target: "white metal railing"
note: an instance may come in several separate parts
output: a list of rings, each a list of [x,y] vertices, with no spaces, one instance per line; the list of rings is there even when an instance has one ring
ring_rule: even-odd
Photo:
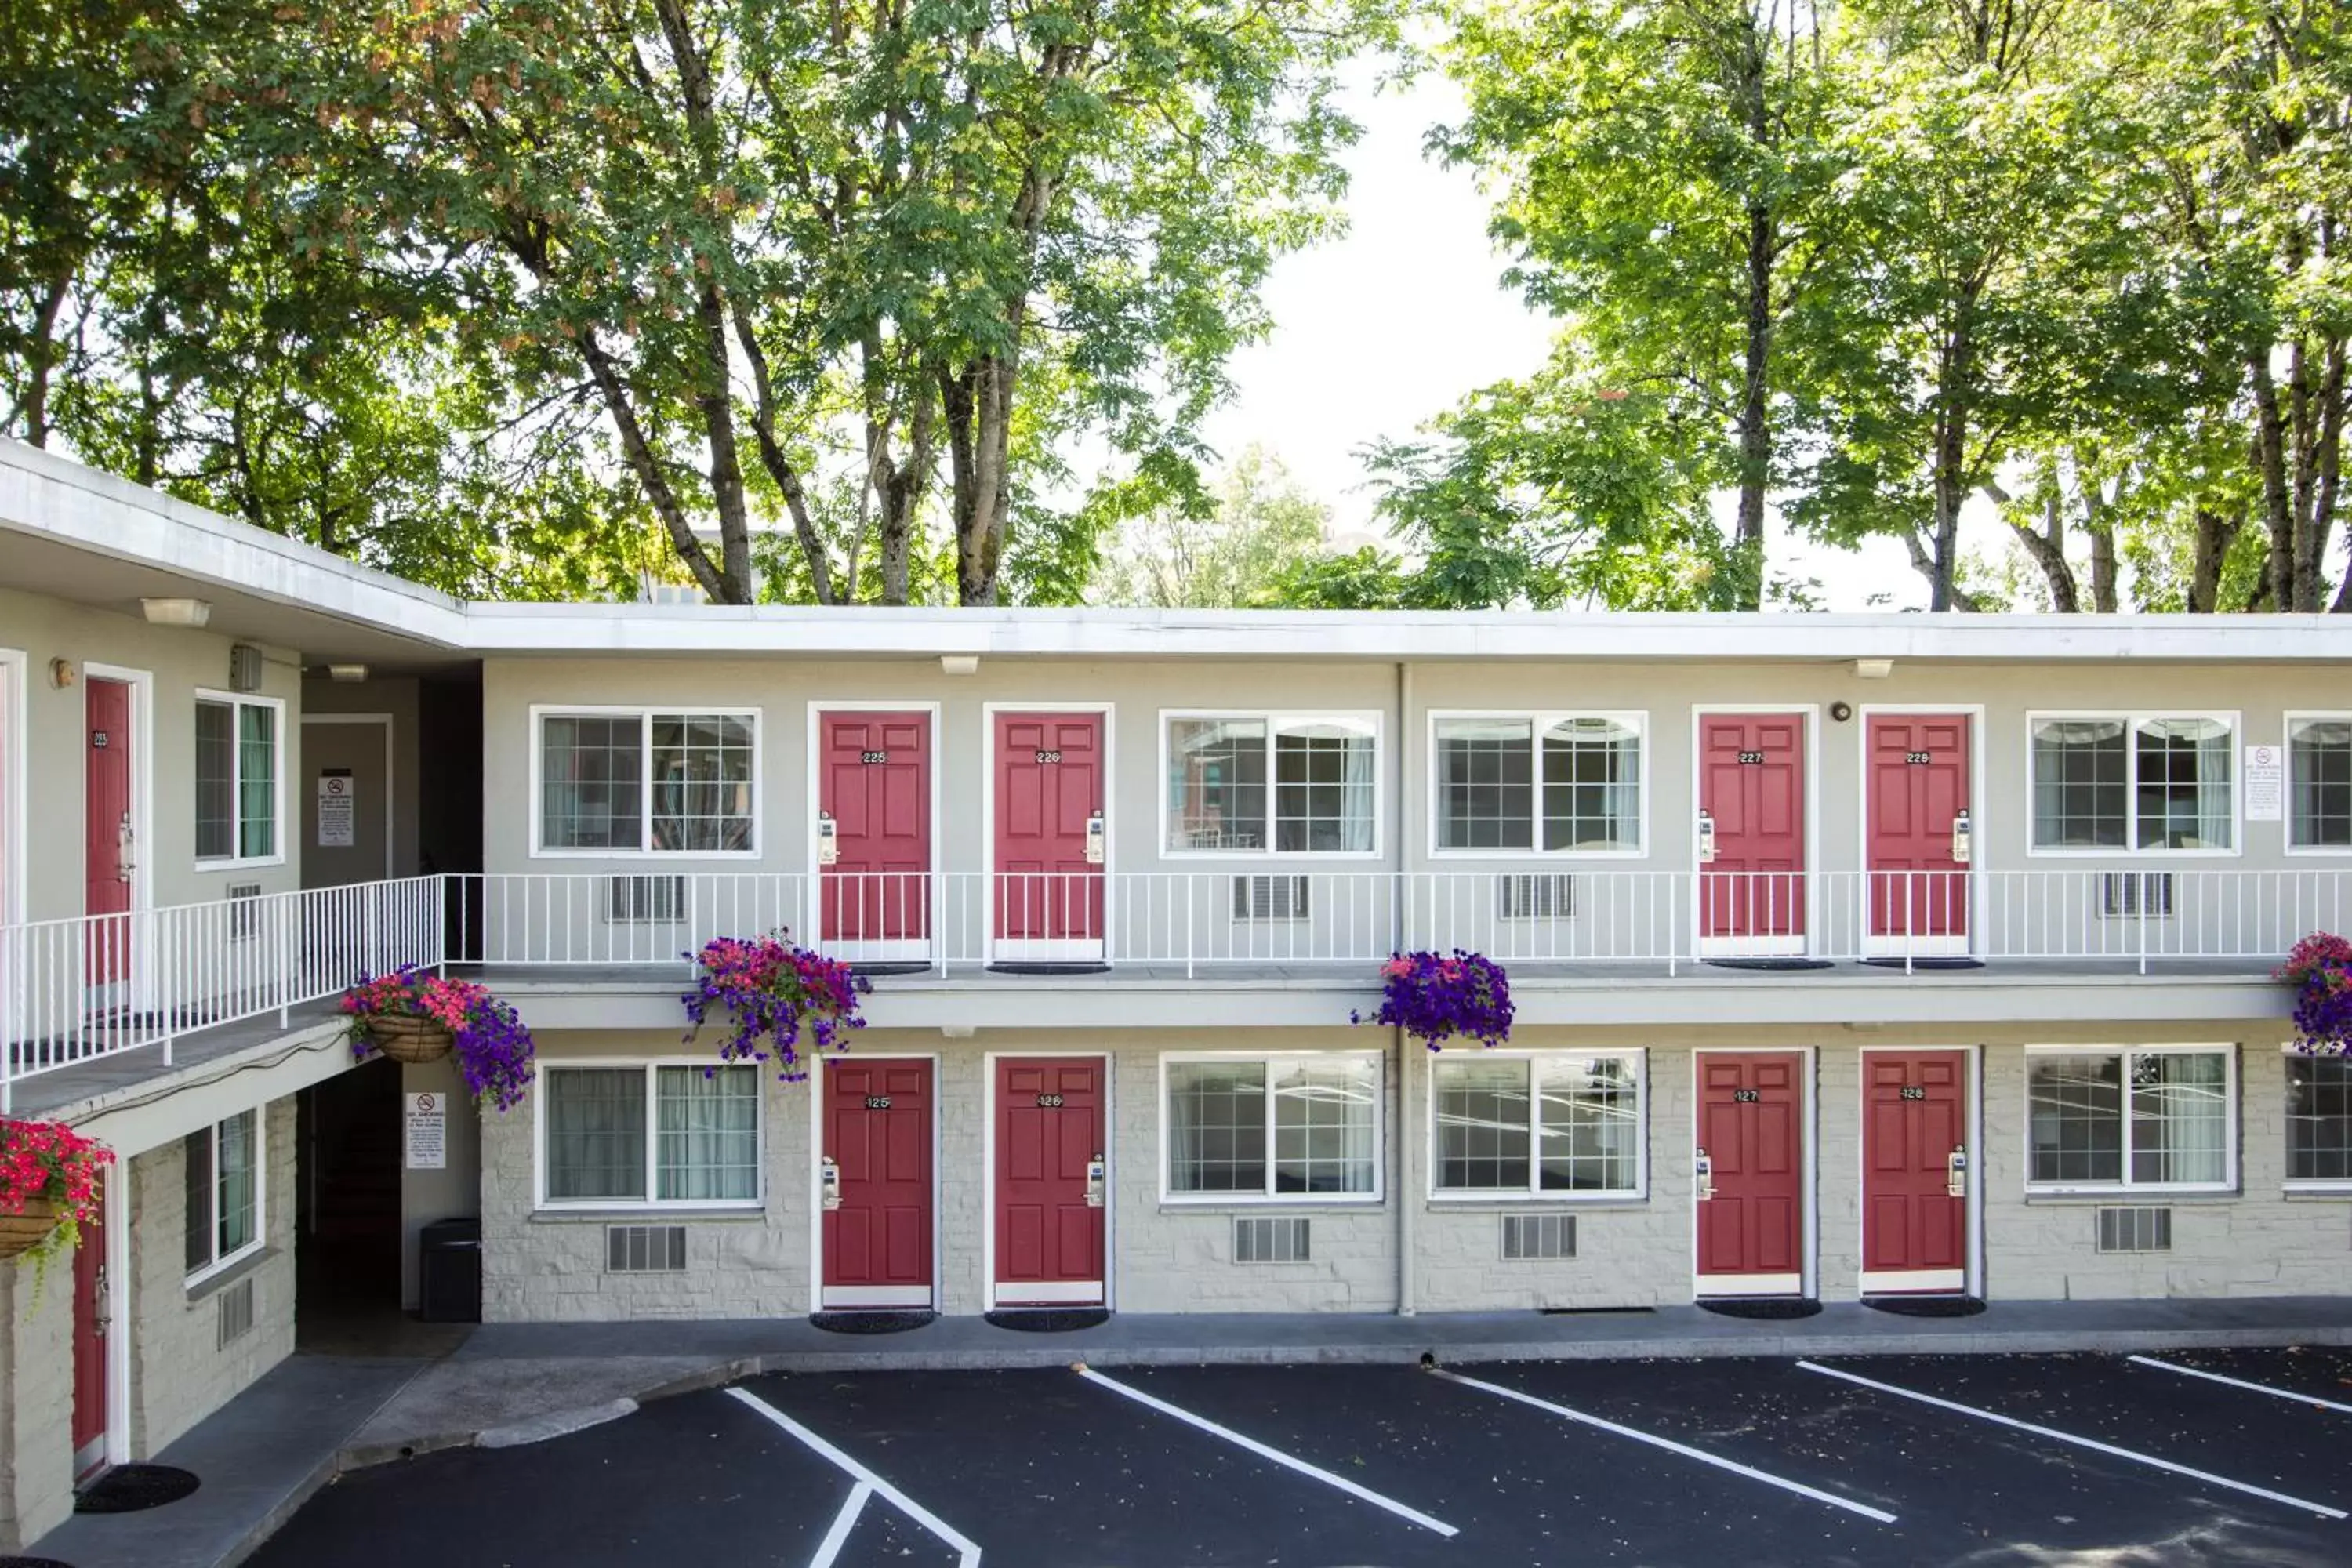
[[[442,963],[444,879],[433,876],[0,927],[0,1110],[13,1110],[15,1084],[26,1078],[131,1050],[160,1047],[159,1065],[172,1065],[175,1040],[193,1031],[276,1014],[284,1021],[292,1007],[341,993],[355,978],[407,964],[436,966]]]

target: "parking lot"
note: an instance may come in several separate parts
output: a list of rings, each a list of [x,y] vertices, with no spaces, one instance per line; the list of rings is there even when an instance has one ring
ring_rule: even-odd
[[[630,1417],[526,1448],[452,1451],[347,1477],[312,1500],[253,1561],[263,1565],[739,1563],[814,1568],[994,1564],[1002,1568],[1192,1568],[1643,1563],[2264,1564],[2281,1568],[2352,1563],[2352,1352],[2332,1350],[2058,1356],[1540,1363],[1444,1369],[1330,1366],[781,1376],[650,1405]]]

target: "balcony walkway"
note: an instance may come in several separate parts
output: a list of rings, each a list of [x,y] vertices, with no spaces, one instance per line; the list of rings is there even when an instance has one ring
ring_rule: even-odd
[[[323,1028],[339,1025],[341,1016],[334,1001],[317,1001],[290,1006],[282,1024],[277,1012],[222,1024],[189,1029],[172,1039],[168,1064],[162,1044],[146,1044],[111,1050],[9,1081],[10,1115],[41,1118],[67,1107],[102,1109],[123,1099],[128,1091],[151,1089],[168,1079],[201,1079],[215,1065],[269,1045],[314,1040]]]

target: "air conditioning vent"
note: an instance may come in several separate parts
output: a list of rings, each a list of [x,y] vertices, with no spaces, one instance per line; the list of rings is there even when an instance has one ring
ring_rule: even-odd
[[[2137,918],[2144,913],[2150,918],[2170,918],[2174,912],[2174,878],[2170,872],[2105,872],[2101,877],[2101,912],[2104,918]]]
[[[682,920],[685,900],[685,877],[679,874],[622,874],[608,879],[604,917],[607,923],[677,923]]]
[[[1547,1213],[1501,1215],[1501,1257],[1506,1260],[1542,1260],[1573,1258],[1576,1255],[1576,1215]]]
[[[1564,874],[1506,874],[1497,879],[1498,918],[1508,920],[1530,921],[1570,919],[1574,914],[1573,878]]]
[[[1244,1216],[1234,1220],[1234,1260],[1238,1264],[1305,1262],[1310,1258],[1310,1220],[1305,1217],[1266,1217]]]
[[[255,1279],[250,1275],[216,1293],[216,1349],[224,1349],[246,1336],[253,1329],[255,1311]]]
[[[250,941],[258,935],[261,922],[261,885],[257,883],[232,885],[226,891],[228,929],[227,939],[231,941]]]
[[[682,1272],[686,1268],[686,1227],[682,1226],[607,1226],[607,1272]]]
[[[1234,919],[1239,921],[1274,921],[1307,920],[1309,912],[1309,878],[1303,875],[1242,875],[1234,879]]]
[[[2140,1206],[2126,1207],[2116,1206],[2097,1209],[2097,1250],[2103,1253],[2168,1252],[2172,1247],[2172,1210],[2168,1207]]]

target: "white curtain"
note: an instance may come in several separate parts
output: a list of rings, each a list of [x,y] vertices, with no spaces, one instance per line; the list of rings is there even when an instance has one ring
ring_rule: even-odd
[[[657,1197],[663,1201],[747,1200],[758,1196],[758,1069],[740,1066],[707,1069],[697,1067],[667,1067],[657,1068]]]
[[[548,1142],[547,1196],[551,1199],[598,1199],[643,1200],[646,1194],[645,1163],[646,1075],[642,1068],[598,1069],[567,1068],[544,1072]]]
[[[2134,1058],[2132,1096],[2133,1181],[2137,1184],[2218,1184],[2227,1180],[2228,1095],[2226,1057],[2221,1052],[2146,1053]]]

